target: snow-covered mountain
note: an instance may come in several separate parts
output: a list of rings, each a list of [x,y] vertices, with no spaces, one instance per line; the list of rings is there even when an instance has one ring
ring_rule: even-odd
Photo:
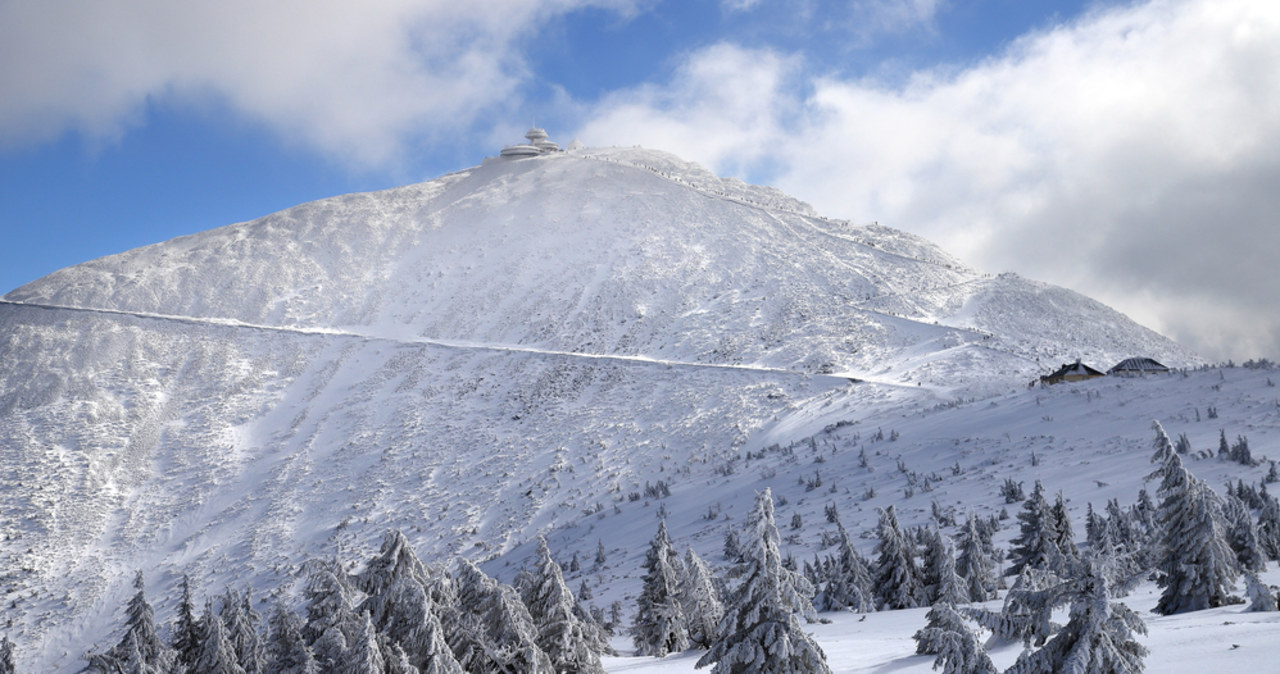
[[[1084,459],[1129,450],[1129,439],[1082,430],[1047,430],[1055,414],[1092,417],[1070,396],[1046,412],[1026,383],[1077,357],[1104,369],[1126,356],[1149,356],[1175,367],[1199,364],[1196,356],[1101,304],[1067,290],[1012,276],[974,271],[925,240],[885,227],[828,220],[776,190],[723,180],[667,154],[639,149],[600,149],[496,160],[419,185],[321,200],[264,217],[73,266],[12,291],[0,303],[0,569],[9,635],[34,670],[75,670],[85,649],[108,638],[136,569],[144,570],[156,596],[171,596],[176,577],[189,572],[200,586],[287,587],[293,565],[315,555],[363,555],[389,526],[403,529],[424,557],[469,556],[501,576],[520,562],[537,533],[551,533],[563,553],[594,551],[597,539],[616,552],[599,582],[633,575],[659,506],[638,495],[659,479],[672,488],[673,531],[712,552],[724,526],[762,484],[796,485],[818,471],[841,487],[802,506],[817,528],[823,503],[838,500],[851,530],[864,528],[854,459],[787,454],[752,464],[745,454],[819,438],[834,423],[843,431],[830,447],[858,447],[878,428],[901,432],[904,442],[876,449],[915,457],[923,472],[957,463],[978,465],[952,497],[961,502],[986,493],[1002,462],[1019,475],[1018,452],[1079,452]],[[1175,402],[1184,418],[1201,389],[1178,388],[1155,403],[1119,411],[1107,434],[1129,428],[1144,448],[1150,419]],[[1108,479],[1116,496],[1131,500],[1141,475]],[[947,412],[958,428],[951,439],[935,428]],[[816,527],[797,545],[817,545]],[[927,415],[930,432],[911,433]]]

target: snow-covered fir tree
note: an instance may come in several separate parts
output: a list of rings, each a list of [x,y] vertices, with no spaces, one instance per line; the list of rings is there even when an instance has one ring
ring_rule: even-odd
[[[536,643],[548,655],[556,672],[578,672],[584,674],[603,674],[599,654],[592,649],[588,632],[592,627],[581,620],[575,611],[576,601],[565,581],[560,567],[553,559],[545,538],[539,536],[536,562],[532,574],[532,584],[522,597],[537,629]]]
[[[15,646],[6,634],[0,637],[0,674],[15,674],[15,667],[13,651]]]
[[[163,674],[168,672],[174,660],[174,653],[161,640],[157,634],[153,609],[146,599],[144,575],[140,571],[135,575],[134,586],[137,591],[131,599],[126,609],[125,631],[120,642],[105,653],[90,655],[88,670],[105,672],[126,671],[142,674]]]
[[[265,647],[266,657],[266,666],[264,670],[266,674],[319,674],[320,668],[302,634],[302,621],[298,616],[278,604],[268,619],[268,636]]]
[[[681,604],[686,620],[691,645],[700,648],[709,648],[717,635],[718,624],[724,613],[724,607],[711,570],[691,546],[686,551],[679,586]]]
[[[303,593],[306,615],[303,633],[322,671],[336,671],[342,661],[349,642],[358,627],[353,609],[354,588],[350,586],[338,561],[313,560],[307,563],[309,571]]]
[[[883,609],[913,608],[922,605],[922,589],[913,551],[913,546],[903,533],[899,525],[894,508],[891,504],[886,509],[878,509],[879,521],[877,530],[876,561],[873,576],[878,608]]]
[[[1045,498],[1042,484],[1037,480],[1031,494],[1024,502],[1016,517],[1019,523],[1019,535],[1012,540],[1013,546],[1009,554],[1011,564],[1005,572],[1006,576],[1017,576],[1027,566],[1040,569],[1048,568],[1050,560],[1060,558],[1058,552],[1050,549],[1054,544],[1057,533],[1051,530],[1050,507]]]
[[[1224,499],[1224,514],[1227,525],[1226,535],[1228,543],[1236,555],[1236,559],[1241,570],[1258,572],[1265,569],[1266,561],[1260,545],[1257,529],[1248,507],[1241,499],[1234,495],[1228,494]]]
[[[1049,507],[1046,531],[1052,538],[1052,551],[1057,553],[1059,557],[1053,561],[1053,565],[1049,569],[1060,575],[1072,575],[1080,561],[1080,554],[1075,541],[1074,530],[1063,494],[1059,491],[1056,496],[1054,504]]]
[[[172,629],[171,644],[179,671],[188,671],[195,660],[200,641],[201,628],[195,613],[195,609],[191,594],[189,576],[184,573],[181,583],[181,593],[174,624]]]
[[[359,627],[355,637],[351,641],[335,674],[385,674],[385,662],[378,644],[377,633],[368,612],[361,612],[358,622]]]
[[[917,654],[936,654],[933,670],[941,669],[944,674],[997,674],[998,670],[990,659],[975,632],[949,602],[942,602],[934,605],[926,615],[927,625],[913,635],[917,645]]]
[[[377,631],[402,650],[412,665],[423,672],[434,672],[460,674],[462,669],[449,648],[437,609],[429,594],[428,587],[432,582],[430,571],[417,557],[407,539],[399,530],[392,530],[385,535],[379,553],[368,561],[356,580],[357,585],[368,595],[358,609],[368,613]]]
[[[1237,576],[1235,555],[1225,538],[1225,522],[1218,497],[1187,470],[1176,452],[1158,449],[1154,458],[1163,460],[1161,466],[1153,475],[1162,478],[1158,493],[1161,500],[1157,516],[1162,531],[1161,552],[1156,566],[1158,585],[1164,589],[1155,611],[1166,615],[1221,606],[1229,602],[1229,591]],[[1153,422],[1158,448],[1169,442],[1167,436],[1158,422]]]
[[[515,590],[489,577],[469,560],[461,559],[456,576],[459,608],[458,624],[451,632],[458,641],[450,643],[459,663],[468,674],[496,674],[500,673],[555,674],[555,670],[548,656],[536,645],[537,629],[529,612]]]
[[[202,631],[198,653],[191,671],[201,674],[246,674],[244,669],[239,664],[234,647],[229,638],[221,618],[214,611],[211,602],[207,602],[205,610],[200,621]],[[326,671],[338,671],[336,668]]]
[[[1255,571],[1249,571],[1245,573],[1246,581],[1246,593],[1249,601],[1248,612],[1273,612],[1279,610],[1277,606],[1277,599],[1271,588],[1264,584]]]
[[[726,611],[719,627],[719,637],[696,664],[700,668],[713,664],[712,674],[829,674],[825,653],[799,625],[797,614],[812,616],[813,588],[804,577],[783,567],[771,493],[768,488],[757,495],[743,538],[743,561],[734,576],[741,579],[726,603]]]
[[[847,609],[858,612],[868,612],[876,610],[876,600],[870,572],[865,561],[857,552],[847,531],[836,516],[837,533],[839,542],[837,556],[825,565],[825,572],[820,574],[826,579],[816,601],[818,609],[826,611]]]
[[[1280,502],[1275,496],[1268,494],[1261,495],[1262,505],[1259,511],[1256,524],[1259,547],[1266,559],[1272,561],[1280,561]]]
[[[1041,648],[1024,653],[1005,674],[1136,674],[1143,671],[1147,649],[1135,640],[1135,634],[1146,634],[1146,627],[1138,615],[1122,603],[1111,601],[1107,581],[1091,560],[1082,563],[1081,574],[1076,578],[1064,581],[1057,586],[1039,592],[1044,604],[1057,605],[1066,599],[1071,605],[1068,623]]]
[[[997,577],[997,563],[988,554],[983,542],[979,527],[978,518],[971,511],[960,534],[956,564],[956,573],[963,579],[967,595],[967,601],[982,602],[995,598],[998,584]]]
[[[678,558],[667,533],[665,521],[661,521],[657,532],[651,541],[643,567],[645,571],[642,588],[637,600],[637,612],[630,632],[638,654],[660,657],[689,648],[688,628],[680,599]]]
[[[223,598],[221,616],[229,640],[235,650],[237,661],[247,674],[261,674],[265,664],[264,649],[258,634],[258,625],[261,621],[260,615],[253,610],[248,592],[241,593],[228,589]]]

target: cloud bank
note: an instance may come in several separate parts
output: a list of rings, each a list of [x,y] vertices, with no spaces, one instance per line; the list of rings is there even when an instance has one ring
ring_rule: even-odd
[[[441,138],[466,127],[479,113],[509,99],[529,75],[520,51],[521,41],[554,17],[589,5],[633,12],[632,0],[487,0],[478,3],[447,0],[377,0],[369,3],[326,0],[175,2],[168,0],[96,0],[92,2],[5,2],[0,5],[0,149],[49,141],[71,130],[95,140],[113,140],[144,119],[148,103],[194,100],[207,107],[210,100],[237,115],[263,125],[288,139],[357,165],[378,165],[393,160],[408,138]]]
[[[1280,198],[1280,6],[1243,0],[1170,0],[1094,12],[1068,25],[1025,36],[998,56],[968,68],[915,73],[904,85],[814,75],[797,56],[721,43],[691,54],[666,83],[616,93],[596,106],[579,136],[589,143],[648,145],[671,150],[715,168],[769,182],[811,202],[822,212],[862,221],[872,220],[925,235],[977,266],[991,271],[1009,270],[1070,287],[1102,300],[1214,359],[1280,355],[1280,284],[1274,267],[1280,252],[1280,230],[1274,223]]]

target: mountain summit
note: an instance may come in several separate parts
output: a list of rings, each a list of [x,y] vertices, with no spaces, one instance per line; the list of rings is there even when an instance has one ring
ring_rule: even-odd
[[[1194,356],[1105,306],[1069,291],[1010,275],[990,276],[968,268],[927,241],[889,228],[827,219],[777,190],[721,178],[665,153],[639,149],[588,149],[491,160],[427,183],[307,203],[275,214],[73,266],[11,291],[0,309],[0,498],[5,514],[0,566],[8,570],[4,593],[29,658],[47,668],[74,669],[84,648],[101,639],[138,568],[163,595],[187,572],[204,588],[231,582],[278,588],[301,560],[370,546],[388,526],[404,530],[423,554],[462,555],[494,564],[541,533],[586,522],[648,483],[733,465],[743,451],[783,437],[802,437],[834,419],[828,410],[883,404],[933,404],[1017,388],[1063,361],[1080,358],[1107,366],[1128,356],[1151,356],[1173,367],[1195,362]],[[649,534],[615,529],[613,544]]]

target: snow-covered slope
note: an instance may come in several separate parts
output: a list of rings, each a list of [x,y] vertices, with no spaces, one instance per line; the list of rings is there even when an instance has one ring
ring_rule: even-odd
[[[144,571],[162,597],[184,571],[206,588],[229,582],[274,588],[306,557],[365,550],[387,526],[404,529],[425,557],[464,554],[503,569],[537,533],[572,530],[585,547],[599,518],[622,513],[609,535],[612,548],[639,549],[655,519],[631,494],[660,479],[696,493],[680,506],[698,517],[750,487],[743,452],[808,437],[829,423],[901,418],[904,435],[913,413],[1021,389],[1028,380],[1078,356],[1104,368],[1124,356],[1147,355],[1176,366],[1198,362],[1180,347],[1076,293],[1011,276],[988,276],[967,268],[927,241],[887,228],[826,220],[778,191],[721,179],[662,152],[614,149],[495,161],[421,185],[322,200],[273,215],[71,267],[9,293],[0,304],[0,567],[11,637],[34,669],[72,669],[91,642],[105,638],[136,568]],[[782,462],[776,472],[794,484],[812,466]],[[633,571],[639,559],[624,554],[614,568],[620,578]]]

